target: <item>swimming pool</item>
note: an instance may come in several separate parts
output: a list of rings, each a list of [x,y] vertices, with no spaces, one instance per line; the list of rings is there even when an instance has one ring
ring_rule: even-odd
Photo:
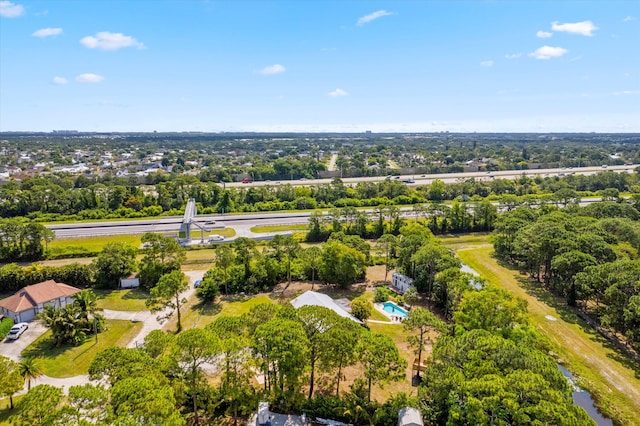
[[[383,310],[389,314],[391,314],[399,316],[403,318],[407,317],[408,313],[406,310],[396,305],[395,303],[391,302],[385,302],[383,305]]]

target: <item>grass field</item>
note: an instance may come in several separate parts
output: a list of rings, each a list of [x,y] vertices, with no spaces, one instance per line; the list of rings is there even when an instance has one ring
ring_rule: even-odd
[[[57,249],[59,250],[63,249],[67,250],[73,247],[79,247],[91,252],[100,252],[104,246],[109,243],[118,242],[129,244],[137,248],[141,245],[140,236],[138,235],[112,235],[110,236],[100,236],[76,238],[56,239],[49,244],[49,248],[53,251]]]
[[[509,291],[528,302],[528,308],[532,322],[551,343],[557,356],[579,379],[580,385],[590,391],[601,411],[621,425],[640,425],[640,368],[619,352],[595,331],[572,313],[565,304],[523,277],[517,272],[501,266],[496,259],[492,257],[493,249],[488,247],[460,249],[457,253],[461,260],[479,273],[490,282]]]
[[[283,225],[261,226],[255,226],[250,229],[251,232],[260,233],[272,232],[283,231],[305,231],[309,229],[309,224],[291,224],[289,225]]]
[[[213,321],[220,316],[239,316],[249,311],[254,306],[261,303],[275,303],[269,296],[265,294],[231,301],[224,300],[216,304],[203,304],[194,296],[182,310],[182,323],[183,329],[198,328],[202,328]],[[164,325],[163,329],[167,331],[174,331],[177,326],[177,319],[175,315]]]
[[[145,302],[149,297],[149,293],[141,289],[123,289],[121,290],[94,290],[98,297],[97,305],[101,309],[105,309],[121,311],[141,311],[146,310]]]
[[[93,337],[87,339],[83,344],[73,347],[53,347],[51,340],[51,332],[48,331],[26,348],[21,355],[39,357],[45,375],[59,378],[87,374],[90,364],[98,352],[112,346],[124,346],[142,329],[142,323],[134,323],[130,321],[116,320],[107,320],[107,331],[99,334],[97,345]]]

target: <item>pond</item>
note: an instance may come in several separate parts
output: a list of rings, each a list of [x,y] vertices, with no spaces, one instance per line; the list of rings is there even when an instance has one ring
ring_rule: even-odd
[[[573,375],[566,369],[560,365],[557,366],[562,373],[569,381],[573,388],[573,400],[575,405],[582,407],[597,424],[599,426],[612,426],[613,424],[611,420],[603,416],[594,405],[594,402],[589,392],[582,389],[576,385]]]

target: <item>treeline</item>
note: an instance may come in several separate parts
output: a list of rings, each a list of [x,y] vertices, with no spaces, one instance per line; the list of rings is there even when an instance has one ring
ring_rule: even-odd
[[[520,269],[551,292],[565,298],[567,303],[596,318],[602,325],[622,334],[627,343],[638,349],[640,340],[640,225],[638,221],[640,213],[630,205],[611,202],[604,202],[582,207],[573,204],[560,211],[533,210],[520,208],[505,213],[497,220],[493,238],[496,254]]]
[[[467,204],[455,201],[449,205],[441,203],[415,204],[410,211],[403,211],[395,205],[388,206],[380,205],[373,208],[371,213],[351,207],[330,210],[326,216],[320,213],[312,213],[309,220],[309,230],[306,237],[307,242],[325,241],[331,234],[340,232],[350,235],[356,235],[366,239],[373,239],[378,238],[385,234],[399,235],[401,229],[407,222],[407,216],[425,225],[434,233],[453,233],[477,231],[489,231],[493,229],[493,224],[498,215],[497,207],[487,201]]]
[[[83,265],[76,263],[57,267],[36,265],[26,266],[20,266],[14,263],[0,267],[0,293],[7,293],[14,292],[26,286],[49,280],[53,280],[57,282],[66,284],[81,288],[85,288],[91,286],[95,283],[95,268],[91,265]]]
[[[0,262],[12,261],[33,260],[42,259],[45,254],[46,245],[55,238],[55,233],[41,224],[32,221],[21,219],[0,219]]]
[[[430,185],[411,187],[395,179],[378,182],[361,182],[353,186],[346,185],[338,178],[328,184],[304,186],[279,185],[275,186],[252,186],[226,189],[218,183],[192,176],[177,176],[166,174],[155,174],[150,176],[151,185],[139,185],[136,179],[111,177],[91,178],[81,175],[75,178],[54,176],[29,178],[19,182],[8,182],[0,188],[0,217],[26,217],[40,221],[71,220],[91,220],[109,218],[131,218],[182,214],[188,199],[195,198],[200,214],[268,211],[344,207],[373,207],[381,205],[408,205],[459,199],[477,202],[488,197],[492,201],[507,197],[508,202],[516,202],[513,197],[522,197],[519,202],[554,201],[565,197],[552,195],[564,190],[578,191],[576,196],[599,195],[598,191],[619,191],[605,196],[617,198],[620,192],[640,193],[638,174],[603,172],[593,176],[571,175],[562,178],[522,177],[515,180],[494,179],[486,180],[469,179],[463,182],[446,185],[438,179]]]
[[[156,330],[150,333],[139,348],[112,347],[97,354],[89,369],[91,379],[104,379],[110,386],[88,384],[69,388],[69,398],[63,398],[61,389],[46,385],[35,386],[18,404],[17,413],[11,418],[12,424],[86,425],[91,424],[144,424],[183,425],[216,424],[225,417],[245,418],[257,409],[259,400],[270,401],[272,410],[287,412],[305,412],[311,417],[335,418],[358,425],[371,424],[353,409],[363,404],[374,410],[377,425],[396,425],[398,409],[415,400],[404,394],[397,395],[385,403],[371,402],[371,386],[402,380],[407,365],[390,337],[372,332],[324,307],[307,306],[296,310],[290,305],[283,306],[268,303],[256,305],[247,313],[239,317],[222,316],[202,329],[194,328],[175,335]],[[356,379],[345,397],[340,393],[346,368],[356,368],[364,379]],[[0,363],[5,362],[9,378],[18,367],[11,361],[0,358]],[[264,378],[264,385],[252,386],[256,373]],[[212,374],[212,366],[218,379],[213,385],[205,376]],[[0,389],[9,396],[22,387],[5,389]]]
[[[466,291],[454,315],[450,333],[437,340],[427,363],[423,381],[418,390],[418,395],[427,424],[436,425],[469,424],[507,424],[530,425],[550,424],[563,425],[592,425],[596,424],[581,407],[572,404],[572,388],[557,367],[556,361],[548,354],[548,348],[535,329],[529,325],[525,302],[500,289],[490,286],[484,289]]]

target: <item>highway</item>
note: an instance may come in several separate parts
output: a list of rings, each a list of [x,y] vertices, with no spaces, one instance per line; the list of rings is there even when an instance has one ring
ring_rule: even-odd
[[[445,183],[454,183],[472,178],[479,180],[488,180],[493,178],[508,179],[516,179],[525,175],[531,177],[539,176],[544,177],[565,176],[571,174],[592,175],[604,171],[627,172],[631,172],[640,165],[633,165],[599,166],[565,168],[540,169],[524,170],[511,170],[487,172],[466,172],[439,174],[407,175],[397,176],[398,180],[405,180],[412,179],[415,181],[409,185],[425,185],[429,184],[438,178]],[[287,184],[301,186],[308,186],[331,183],[334,179],[299,179],[297,180],[265,181],[256,181],[248,183],[236,182],[223,184],[226,187],[243,187],[275,185],[283,185]],[[387,179],[387,176],[377,176],[375,177],[343,178],[342,181],[346,184],[356,184],[360,182],[379,182]],[[396,175],[390,178],[396,180]]]
[[[46,226],[55,231],[57,238],[65,238],[133,234],[140,234],[148,232],[178,233],[183,216],[173,216],[154,219],[148,219],[104,222],[86,222],[70,224],[54,224]],[[250,228],[257,226],[265,226],[299,224],[307,224],[311,212],[262,212],[251,214],[237,214],[197,216],[197,223],[206,228],[205,222],[215,220],[215,228],[227,227],[235,229],[238,236],[251,236]],[[415,185],[425,185],[437,178],[449,183],[471,178],[491,179],[491,177],[516,179],[524,174],[528,176],[540,175],[547,176],[567,175],[572,173],[588,175],[607,170],[619,172],[627,171],[632,172],[636,165],[625,166],[610,166],[605,169],[601,167],[588,167],[568,169],[554,169],[503,171],[478,173],[462,173],[431,175],[415,178]],[[379,181],[386,178],[377,177],[371,178],[363,178],[343,179],[345,183],[354,183],[362,181]],[[305,180],[307,181],[292,181],[300,185],[315,185],[317,181]],[[413,176],[403,176],[398,179],[407,179]],[[329,179],[319,180],[324,183],[329,183]],[[403,210],[412,210],[409,206]],[[239,183],[237,186],[248,185]],[[249,185],[260,184],[256,182]]]

